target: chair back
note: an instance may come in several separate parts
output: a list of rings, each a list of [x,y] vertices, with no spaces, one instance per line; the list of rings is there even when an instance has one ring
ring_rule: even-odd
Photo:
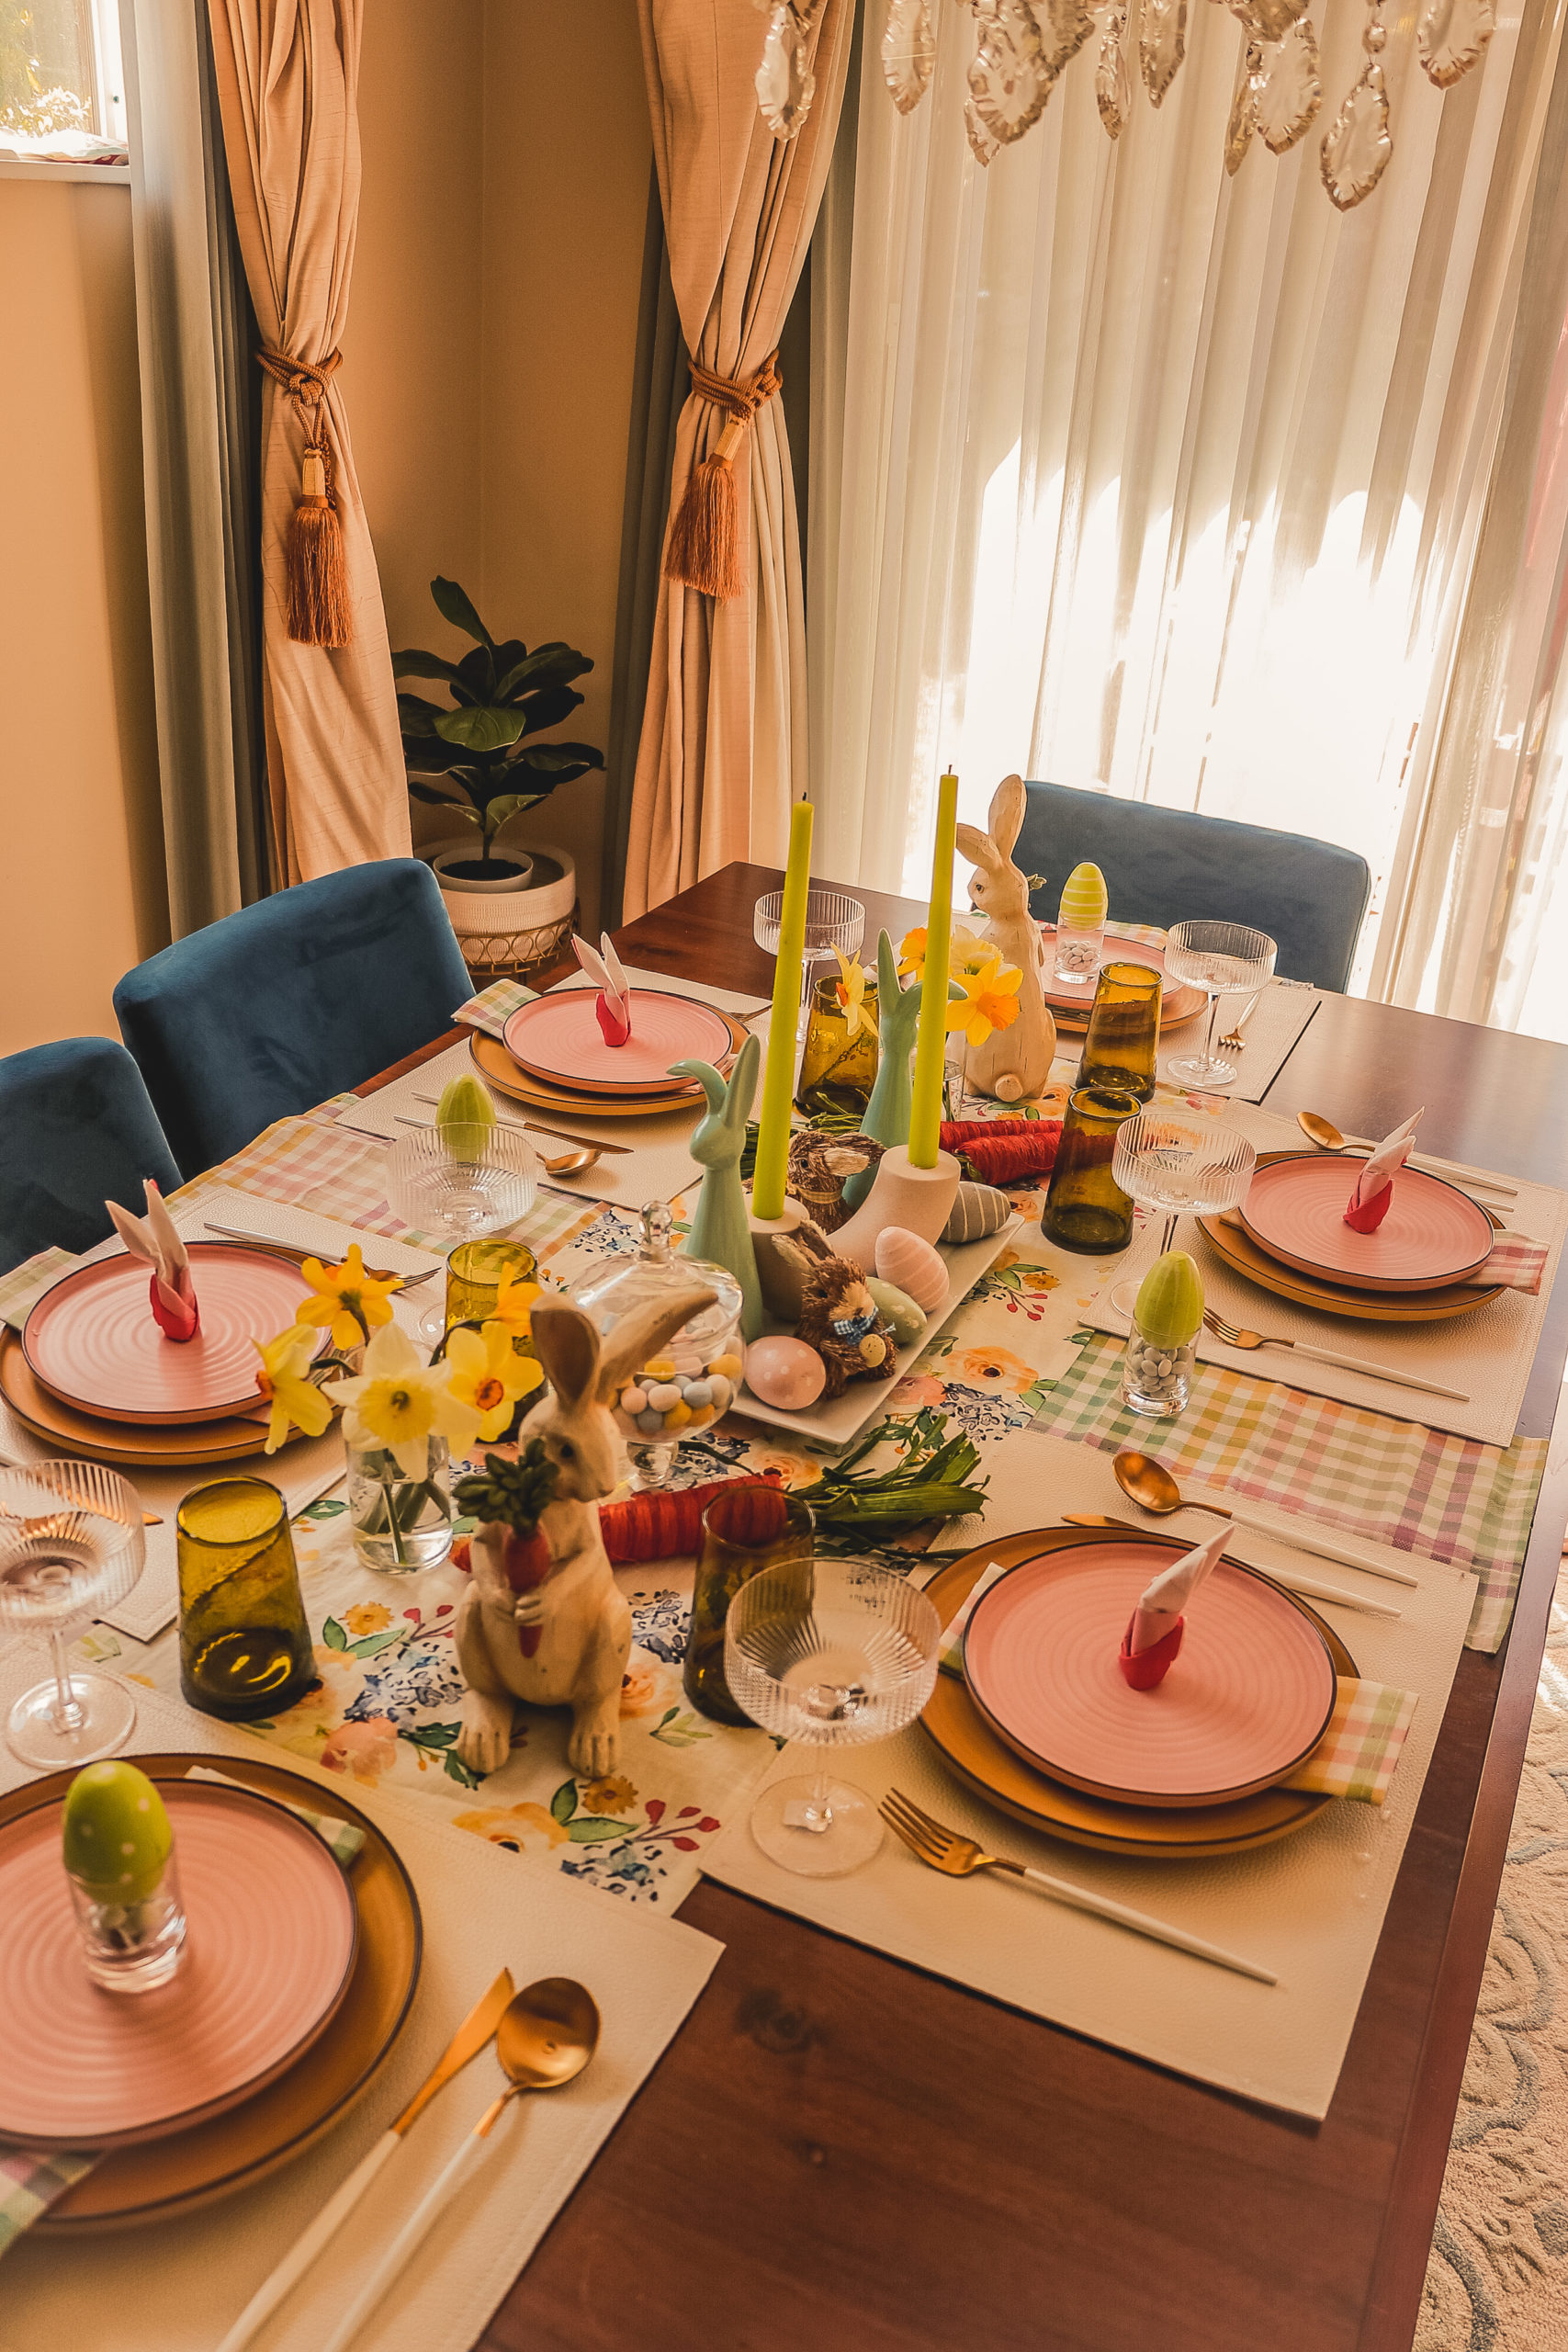
[[[0,1273],[51,1245],[79,1252],[105,1240],[114,1228],[104,1204],[108,1198],[139,1214],[144,1205],[143,1180],[151,1176],[167,1192],[179,1184],[179,1174],[141,1076],[122,1045],[95,1035],[53,1042],[0,1058]]]
[[[299,884],[188,935],[126,974],[113,992],[116,1013],[184,1175],[198,1174],[243,1147],[272,1123],[358,1084],[440,1035],[473,989],[432,871],[412,857],[367,864]]]
[[[1285,977],[1343,993],[1370,896],[1371,870],[1359,854],[1316,839],[1033,780],[1027,785],[1028,808],[1013,858],[1021,870],[1046,876],[1046,886],[1031,896],[1035,916],[1055,922],[1063,885],[1076,864],[1090,861],[1105,873],[1111,920],[1168,927],[1178,922],[1205,918],[1246,922],[1278,943],[1277,970]]]

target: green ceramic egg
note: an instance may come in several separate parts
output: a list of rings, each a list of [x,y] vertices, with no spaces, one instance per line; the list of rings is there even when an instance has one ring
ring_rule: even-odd
[[[164,1804],[152,1781],[131,1763],[110,1759],[89,1765],[77,1775],[67,1792],[63,1811],[63,1859],[66,1870],[98,1902],[130,1905],[144,1901],[157,1886],[174,1843]]]
[[[1135,1322],[1145,1338],[1163,1347],[1183,1347],[1194,1338],[1202,1325],[1203,1294],[1198,1268],[1188,1252],[1171,1250],[1156,1261],[1143,1279],[1135,1303]]]
[[[1060,903],[1059,922],[1062,927],[1078,930],[1095,930],[1104,925],[1108,910],[1107,887],[1101,870],[1093,863],[1084,862],[1073,869],[1064,888]]]
[[[453,1078],[445,1087],[436,1112],[436,1126],[442,1130],[461,1126],[491,1126],[496,1124],[497,1114],[492,1098],[481,1080],[470,1074]]]
[[[926,1313],[906,1294],[896,1286],[878,1278],[869,1278],[866,1286],[879,1311],[891,1328],[896,1340],[904,1345],[914,1340],[927,1326]]]

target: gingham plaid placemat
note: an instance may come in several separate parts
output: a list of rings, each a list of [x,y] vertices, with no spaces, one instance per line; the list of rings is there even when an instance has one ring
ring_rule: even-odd
[[[456,1010],[452,1017],[457,1023],[479,1028],[500,1039],[507,1020],[524,1004],[531,1001],[538,992],[516,980],[503,979],[494,982]]]
[[[1377,1683],[1339,1677],[1337,1702],[1327,1731],[1303,1767],[1283,1784],[1292,1789],[1382,1804],[1387,1794],[1419,1699],[1416,1693]]]
[[[1545,1440],[1517,1439],[1503,1449],[1199,1363],[1187,1411],[1161,1433],[1160,1455],[1176,1476],[1311,1517],[1323,1524],[1475,1571],[1480,1582],[1466,1645],[1489,1653],[1500,1647],[1510,1623],[1547,1451]],[[1043,1401],[1033,1426],[1110,1452],[1147,1439],[1147,1425],[1122,1407],[1120,1391],[1123,1341],[1096,1333]]]

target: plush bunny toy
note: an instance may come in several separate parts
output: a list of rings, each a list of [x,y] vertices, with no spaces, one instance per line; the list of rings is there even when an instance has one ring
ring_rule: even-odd
[[[624,1475],[625,1449],[608,1409],[609,1399],[694,1315],[714,1303],[714,1292],[694,1279],[667,1298],[627,1312],[604,1340],[587,1314],[558,1298],[542,1299],[533,1308],[530,1327],[551,1386],[523,1423],[523,1441],[539,1437],[557,1473],[554,1494],[539,1519],[553,1557],[548,1577],[533,1589],[514,1594],[504,1571],[506,1527],[491,1521],[477,1528],[472,1545],[472,1579],[458,1609],[456,1640],[458,1663],[467,1685],[457,1752],[470,1770],[486,1775],[503,1764],[510,1750],[515,1701],[572,1708],[568,1756],[573,1772],[588,1779],[613,1772],[618,1758],[620,1694],[631,1642],[631,1609],[617,1587],[599,1532],[597,1501],[612,1492]],[[542,1635],[533,1657],[524,1656],[518,1631],[536,1626]]]
[[[990,803],[988,834],[963,822],[956,829],[957,847],[976,867],[969,886],[973,906],[988,918],[983,936],[999,949],[1004,962],[1021,970],[1017,1021],[968,1050],[967,1077],[969,1087],[1007,1102],[1037,1096],[1047,1085],[1055,1051],[1055,1025],[1044,996],[1044,951],[1039,928],[1030,912],[1028,878],[1010,861],[1026,809],[1026,787],[1015,774],[1002,780]]]

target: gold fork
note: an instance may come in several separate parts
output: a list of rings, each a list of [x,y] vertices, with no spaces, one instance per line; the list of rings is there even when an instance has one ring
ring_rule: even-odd
[[[1260,999],[1260,990],[1251,1001],[1237,1018],[1231,1033],[1219,1040],[1221,1048],[1240,1052],[1246,1051],[1247,1039],[1240,1034],[1246,1023],[1250,1018]]]
[[[1159,1920],[1040,1871],[981,1849],[975,1842],[941,1824],[897,1790],[890,1790],[878,1807],[884,1819],[919,1860],[946,1876],[964,1877],[995,1867],[1043,1887],[1058,1900],[1178,1950],[1269,1984],[1278,1984],[1278,1977],[1271,1972]]]
[[[1325,1350],[1297,1340],[1263,1334],[1231,1324],[1212,1308],[1205,1308],[1202,1318],[1205,1329],[1224,1344],[1244,1351],[1271,1347],[1292,1350],[1309,1359],[1337,1365],[1371,1378],[1458,1401],[1470,1401],[1467,1393],[1430,1383],[1389,1366]]]

